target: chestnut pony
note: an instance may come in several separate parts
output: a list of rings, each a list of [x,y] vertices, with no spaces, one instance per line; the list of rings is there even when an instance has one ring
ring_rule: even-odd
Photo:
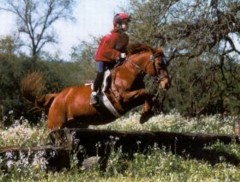
[[[105,93],[112,105],[115,109],[119,116],[123,115],[134,107],[144,104],[143,111],[140,121],[144,122],[151,111],[153,102],[153,95],[149,94],[145,89],[143,79],[146,74],[156,77],[156,84],[158,84],[159,88],[168,89],[170,84],[167,67],[163,59],[164,57],[162,49],[154,49],[148,46],[137,46],[129,52],[128,58],[120,65],[116,67],[111,71],[109,83]],[[85,128],[91,125],[98,125],[108,123],[114,121],[118,116],[114,115],[105,108],[100,106],[99,107],[93,106],[89,104],[91,91],[91,85],[72,86],[64,89],[58,93],[42,95],[40,91],[41,90],[42,78],[40,74],[35,72],[29,75],[22,80],[21,86],[21,90],[24,97],[33,102],[37,106],[43,108],[48,109],[48,121],[47,126],[49,130],[59,129],[64,127],[73,128]]]

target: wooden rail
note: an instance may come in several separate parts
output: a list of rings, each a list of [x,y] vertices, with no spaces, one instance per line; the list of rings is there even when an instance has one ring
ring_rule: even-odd
[[[185,157],[208,161],[209,163],[214,164],[223,160],[232,164],[237,165],[240,163],[240,159],[236,156],[225,151],[221,151],[207,148],[206,147],[218,142],[225,144],[229,144],[234,142],[238,144],[240,143],[240,138],[237,136],[226,135],[208,134],[195,134],[187,133],[165,132],[135,131],[124,132],[107,130],[78,129],[72,129],[68,130],[57,130],[49,134],[52,139],[53,144],[71,144],[73,150],[79,152],[78,158],[81,162],[85,156],[92,156],[97,155],[101,157],[100,161],[106,162],[111,151],[112,150],[117,150],[121,148],[121,152],[131,157],[135,152],[146,154],[153,147],[158,147],[170,151],[174,154],[180,155]]]

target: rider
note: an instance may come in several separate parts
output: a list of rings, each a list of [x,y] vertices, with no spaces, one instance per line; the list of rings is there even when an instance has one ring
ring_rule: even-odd
[[[97,93],[101,90],[101,86],[103,81],[104,75],[104,71],[107,69],[112,69],[116,63],[117,62],[126,58],[127,49],[128,41],[129,43],[129,38],[127,34],[125,33],[128,29],[128,24],[130,21],[130,17],[128,14],[124,13],[119,13],[114,16],[113,23],[114,28],[113,29],[110,34],[105,35],[101,40],[95,56],[96,63],[97,75],[93,85],[93,88],[92,93],[90,99],[90,104],[95,105],[97,104]]]

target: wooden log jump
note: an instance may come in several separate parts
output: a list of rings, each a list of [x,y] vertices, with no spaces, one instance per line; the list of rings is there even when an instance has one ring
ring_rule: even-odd
[[[78,157],[81,162],[85,156],[93,156],[97,155],[100,156],[100,161],[106,162],[111,150],[117,150],[121,148],[122,153],[126,154],[129,156],[133,156],[133,153],[142,153],[146,154],[150,148],[157,146],[157,147],[166,149],[174,154],[180,155],[185,157],[194,158],[200,160],[204,160],[209,162],[212,164],[219,162],[223,159],[227,162],[237,165],[240,163],[240,159],[236,156],[225,151],[219,151],[212,149],[207,149],[206,147],[218,142],[225,144],[229,144],[234,142],[238,144],[240,143],[240,139],[238,136],[210,134],[197,134],[185,133],[167,132],[133,131],[129,132],[121,131],[101,130],[85,129],[73,129],[65,130],[56,130],[49,134],[52,139],[53,144],[60,143],[64,143],[71,144],[73,151],[80,151]],[[59,138],[64,141],[58,141]]]

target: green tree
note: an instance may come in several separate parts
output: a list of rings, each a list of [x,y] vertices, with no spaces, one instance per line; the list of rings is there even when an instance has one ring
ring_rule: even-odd
[[[153,46],[159,47],[163,47],[168,59],[169,68],[172,81],[172,87],[166,96],[166,104],[168,108],[176,108],[182,112],[192,115],[198,115],[206,113],[213,113],[222,112],[225,110],[231,110],[239,104],[237,98],[236,94],[239,90],[239,79],[235,71],[239,69],[239,61],[240,51],[236,44],[239,40],[240,20],[239,11],[240,3],[238,0],[207,0],[195,0],[191,1],[185,0],[164,0],[160,1],[156,0],[141,1],[137,0],[131,0],[128,9],[132,14],[131,30],[130,32],[132,41],[147,43]]]
[[[94,43],[81,42],[78,46],[74,47],[73,48],[72,55],[72,59],[75,63],[76,68],[80,69],[79,70],[77,74],[73,75],[73,77],[74,77],[82,83],[86,82],[86,81],[95,79],[95,64],[94,57],[96,49],[96,45],[95,41],[93,41]]]
[[[8,55],[12,55],[17,54],[18,51],[22,44],[17,38],[13,36],[8,35],[6,36],[1,37],[0,42],[0,53],[3,54]]]

